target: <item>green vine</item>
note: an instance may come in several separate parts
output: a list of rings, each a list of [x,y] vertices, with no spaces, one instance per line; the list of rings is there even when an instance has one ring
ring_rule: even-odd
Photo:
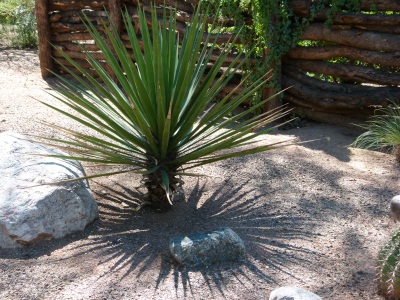
[[[328,26],[332,24],[333,16],[340,12],[360,12],[360,0],[318,0],[313,2],[310,8],[310,14],[308,18],[302,18],[295,15],[287,0],[202,0],[208,3],[212,13],[222,19],[235,20],[234,29],[242,28],[240,35],[242,44],[250,50],[254,51],[254,56],[259,59],[259,63],[248,68],[253,73],[248,80],[259,78],[269,70],[279,66],[281,59],[289,50],[297,45],[301,37],[304,30],[320,11],[326,10],[327,20],[325,24]],[[269,87],[279,90],[279,74],[273,71],[271,80],[267,83]],[[255,95],[252,103],[256,103],[261,99],[261,95]]]

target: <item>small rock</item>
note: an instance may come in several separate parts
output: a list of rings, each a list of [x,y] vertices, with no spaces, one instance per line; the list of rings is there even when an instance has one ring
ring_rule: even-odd
[[[229,228],[223,228],[211,232],[203,233],[195,233],[185,237],[172,238],[170,241],[169,246],[171,253],[176,260],[183,265],[191,267],[202,266],[229,261],[243,261],[245,258],[245,247],[242,240],[234,231]]]
[[[278,288],[271,292],[269,299],[270,300],[322,300],[322,298],[315,294],[311,292],[304,289],[295,287],[285,286],[286,287],[282,287]]]
[[[398,196],[393,197],[390,202],[389,209],[390,207],[391,214],[393,218],[395,221],[399,221],[400,219],[400,195],[396,195]]]

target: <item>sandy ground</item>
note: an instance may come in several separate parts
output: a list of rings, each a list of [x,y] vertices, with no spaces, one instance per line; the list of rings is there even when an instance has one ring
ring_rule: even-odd
[[[160,214],[144,209],[135,213],[133,209],[142,195],[134,188],[140,184],[140,177],[128,175],[92,180],[90,184],[100,206],[100,218],[82,231],[58,240],[48,241],[33,247],[14,250],[0,250],[0,299],[248,299],[267,299],[271,290],[284,285],[292,285],[304,288],[316,293],[325,299],[379,299],[374,281],[375,259],[380,248],[396,228],[388,213],[388,202],[394,195],[399,194],[399,169],[392,156],[381,153],[349,148],[358,132],[352,129],[308,122],[305,127],[275,132],[262,138],[273,140],[295,138],[299,141],[318,140],[304,144],[249,157],[240,158],[209,166],[201,171],[217,177],[206,180],[187,179],[182,193],[171,212]],[[42,81],[36,51],[4,50],[0,51],[0,132],[10,130],[14,132],[55,136],[54,132],[35,120],[44,120],[67,126],[76,126],[49,110],[32,98],[57,103],[47,92],[51,90],[54,80]],[[206,268],[190,269],[179,266],[169,254],[168,241],[172,237],[225,227],[230,227],[242,237],[247,247],[247,261],[241,264],[224,264]]]

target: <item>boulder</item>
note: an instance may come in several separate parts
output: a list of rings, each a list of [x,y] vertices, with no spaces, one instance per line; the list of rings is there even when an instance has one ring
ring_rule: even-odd
[[[49,183],[78,178],[86,175],[78,162],[64,159],[48,157],[41,155],[66,155],[59,150],[33,142],[24,136],[9,132],[2,132],[0,136],[0,247],[11,248],[23,245],[31,245],[44,239],[59,238],[75,231],[81,230],[98,216],[98,208],[86,180],[82,180],[53,185],[40,185],[45,183]]]
[[[398,196],[395,196],[391,199],[389,207],[391,212],[391,214],[393,218],[396,222],[400,220],[400,195],[396,195]]]
[[[311,292],[304,289],[295,287],[285,286],[286,287],[282,287],[278,288],[271,292],[269,299],[270,300],[321,300],[323,299],[319,296]]]
[[[242,240],[234,231],[229,228],[223,228],[211,232],[201,233],[196,233],[183,237],[178,237],[170,239],[169,247],[172,255],[179,263],[185,266],[192,267],[202,266],[231,261],[243,261],[245,258],[245,247]]]

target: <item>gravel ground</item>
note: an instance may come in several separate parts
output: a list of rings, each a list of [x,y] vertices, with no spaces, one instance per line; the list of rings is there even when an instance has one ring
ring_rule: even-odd
[[[294,138],[300,141],[314,141],[254,156],[239,158],[206,167],[200,171],[216,176],[210,179],[186,179],[184,189],[172,211],[164,214],[157,214],[145,209],[134,213],[133,209],[142,195],[134,187],[140,185],[140,178],[123,175],[93,180],[90,183],[100,207],[100,218],[81,232],[70,235],[62,239],[44,242],[34,247],[14,250],[0,250],[0,299],[263,299],[267,299],[271,290],[284,285],[293,285],[307,289],[326,299],[379,299],[374,281],[375,259],[380,248],[396,228],[388,213],[388,201],[399,192],[399,168],[393,157],[382,153],[349,148],[357,133],[354,129],[307,122],[304,127],[275,132],[262,137],[273,141]],[[15,132],[53,136],[57,134],[35,120],[42,120],[72,127],[76,125],[49,110],[34,99],[56,103],[48,93],[55,80],[41,80],[37,52],[2,49],[0,53],[0,132],[11,130]],[[199,231],[212,230],[225,226],[230,227],[242,237],[247,247],[247,261],[241,264],[226,264],[205,268],[189,269],[179,266],[169,254],[168,243],[169,238]]]

